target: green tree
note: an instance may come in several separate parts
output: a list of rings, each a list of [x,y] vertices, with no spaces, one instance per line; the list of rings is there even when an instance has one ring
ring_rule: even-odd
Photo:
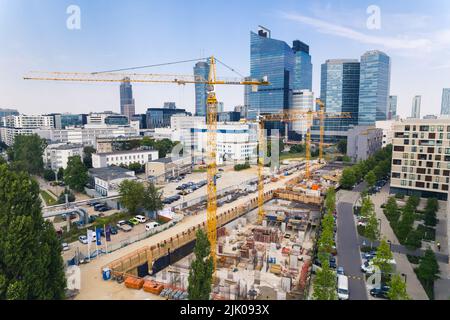
[[[327,210],[327,213],[332,214],[336,209],[336,194],[335,189],[331,187],[331,188],[328,189],[327,192],[325,200],[325,206]]]
[[[376,181],[376,176],[374,172],[375,171],[372,171],[368,172],[364,179],[367,184],[369,188],[369,189],[373,187],[375,185]]]
[[[119,187],[119,194],[121,198],[121,202],[124,207],[128,209],[129,212],[133,214],[137,214],[139,208],[142,206],[145,192],[145,189],[143,184],[137,181],[133,180],[123,180]]]
[[[25,171],[33,175],[40,175],[43,173],[44,167],[42,155],[46,146],[45,141],[35,134],[26,136],[24,135],[19,135],[15,137],[14,143],[8,150],[8,154],[9,160],[13,162],[12,166],[12,170]]]
[[[316,275],[314,279],[313,286],[313,300],[337,300],[336,283],[336,276],[334,272],[330,268],[328,259],[324,259],[322,263],[322,267],[316,271]]]
[[[419,265],[415,270],[417,275],[429,297],[432,299],[434,298],[434,281],[439,279],[439,266],[434,253],[429,247],[425,252],[424,256],[421,259]]]
[[[410,233],[413,229],[413,225],[415,220],[414,211],[414,210],[410,204],[406,204],[403,210],[401,217],[394,230],[397,236],[400,243],[404,243]]]
[[[356,182],[356,178],[352,168],[345,168],[343,171],[340,181],[342,188],[347,189],[352,189]]]
[[[53,226],[42,218],[41,203],[39,196],[39,184],[23,172],[13,172],[5,165],[0,165],[0,223],[2,231],[0,235],[0,300],[9,299],[44,300],[63,299],[66,283],[60,245]]]
[[[151,212],[155,212],[159,210],[163,209],[164,206],[162,202],[162,194],[158,190],[153,183],[149,183],[145,189],[143,199],[143,208]]]
[[[89,179],[87,169],[83,163],[80,156],[72,156],[74,157],[69,157],[66,169],[64,171],[64,180],[65,184],[69,186],[72,189],[79,192],[83,192],[85,186]]]
[[[302,153],[306,150],[305,149],[304,145],[300,144],[295,145],[291,146],[290,151],[289,149],[289,153],[295,154],[298,153]]]
[[[206,234],[203,230],[199,229],[196,234],[196,244],[194,249],[195,259],[191,264],[188,280],[188,292],[189,300],[209,300],[212,287],[212,278],[214,269],[212,257],[210,255],[210,244]]]
[[[364,229],[364,235],[367,239],[371,241],[371,245],[377,240],[378,240],[380,235],[379,228],[379,224],[375,214],[376,213],[372,211],[368,216],[366,225]]]
[[[338,142],[337,147],[338,151],[342,154],[346,154],[347,152],[347,140],[345,139],[343,139]]]
[[[53,170],[49,169],[45,169],[43,173],[43,178],[47,181],[55,181],[55,172]]]
[[[373,264],[377,266],[380,270],[383,275],[386,275],[390,274],[393,270],[392,271],[392,266],[390,262],[391,259],[393,259],[393,255],[389,245],[386,240],[387,239],[382,239],[377,249],[376,254],[373,260]]]
[[[434,198],[430,198],[427,200],[427,204],[425,208],[424,218],[424,222],[426,226],[436,226],[437,222],[436,212],[440,209],[439,208],[438,200]]]
[[[391,223],[394,222],[395,224],[398,220],[400,216],[397,203],[395,197],[389,197],[389,198],[385,207],[385,212],[386,216]]]
[[[407,292],[406,287],[407,289],[406,284],[404,280],[399,274],[394,274],[389,282],[389,290],[387,294],[387,295],[390,300],[409,300],[411,299]]]
[[[96,150],[94,147],[90,146],[86,146],[85,148],[84,146],[83,152],[84,156],[83,157],[83,161],[84,165],[88,168],[92,168],[92,154],[96,152]]]
[[[136,173],[144,172],[143,171],[143,167],[140,163],[136,162],[134,163],[132,163],[128,165],[128,169],[134,171]]]

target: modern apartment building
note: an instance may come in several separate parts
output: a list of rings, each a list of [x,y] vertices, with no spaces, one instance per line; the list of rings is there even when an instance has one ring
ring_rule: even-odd
[[[1,118],[0,125],[0,137],[1,141],[10,146],[14,143],[15,137],[18,135],[30,135],[34,133],[34,129],[41,128],[51,129],[54,128],[54,120],[53,116],[35,115],[10,115]]]
[[[444,88],[443,91],[442,95],[441,110],[441,115],[450,115],[450,88]]]
[[[352,160],[354,162],[365,160],[371,156],[376,152],[382,148],[382,143],[383,131],[373,126],[351,126],[347,132],[347,154]]]
[[[450,119],[438,119],[430,120],[408,119],[394,124],[393,153],[392,158],[391,193],[400,193],[409,195],[416,194],[422,197],[435,197],[441,200],[447,200],[448,196],[450,180]]]
[[[48,169],[57,170],[61,168],[66,169],[69,158],[75,156],[79,156],[83,159],[83,145],[79,144],[72,144],[61,143],[57,144],[52,144],[48,145],[44,151],[43,155],[44,167],[45,165]]]
[[[129,151],[119,151],[107,153],[100,153],[92,154],[92,164],[93,168],[100,168],[112,166],[129,165],[133,163],[138,163],[144,165],[148,162],[158,159],[158,151],[154,150],[131,150]]]
[[[387,145],[392,144],[392,140],[394,135],[394,126],[396,122],[397,121],[391,120],[386,120],[384,121],[376,121],[376,123],[375,127],[382,130],[383,131],[382,146],[382,147],[386,147]]]

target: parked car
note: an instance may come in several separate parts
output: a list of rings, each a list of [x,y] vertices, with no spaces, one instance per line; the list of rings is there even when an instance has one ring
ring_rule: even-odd
[[[145,223],[147,221],[146,217],[145,217],[141,215],[136,215],[134,219],[135,219],[140,223]]]
[[[99,212],[104,212],[109,211],[113,208],[106,206],[104,206],[98,209]]]
[[[342,267],[338,267],[337,270],[337,274],[340,275],[345,275],[344,268]]]
[[[79,236],[79,241],[83,244],[87,244],[88,242],[87,236],[83,235]]]
[[[125,220],[121,220],[117,222],[116,226],[119,228],[123,225],[127,223],[126,222]]]
[[[139,224],[140,223],[138,219],[134,218],[132,218],[127,221],[132,224],[134,226]]]
[[[337,288],[338,298],[340,300],[348,300],[349,298],[349,292],[348,281],[348,277],[344,275],[339,275],[338,278],[338,290]]]
[[[68,243],[62,243],[62,250],[64,251],[68,251],[70,248]]]
[[[110,228],[110,232],[113,236],[114,235],[118,234],[118,229],[116,227],[112,226]]]
[[[152,229],[157,227],[158,225],[159,227],[159,223],[155,222],[149,222],[151,223],[147,223],[145,226],[146,231],[152,230]]]
[[[373,274],[375,271],[375,267],[369,261],[365,261],[361,266],[361,271],[364,273],[369,274]]]
[[[385,285],[384,285],[380,287],[382,288],[374,288],[370,290],[370,294],[374,297],[386,299],[390,299],[388,298],[388,294],[390,287]]]

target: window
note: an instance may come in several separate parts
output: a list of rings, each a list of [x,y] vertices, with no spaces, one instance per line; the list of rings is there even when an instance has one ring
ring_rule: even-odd
[[[435,183],[434,185],[433,183],[433,189],[439,189],[439,185]]]
[[[442,187],[441,187],[443,191],[448,191],[448,185],[442,185]]]
[[[435,169],[434,171],[434,175],[440,175],[440,170],[439,169]]]
[[[435,177],[435,179],[434,179],[436,183],[439,183],[440,182],[440,178],[439,177]]]
[[[410,131],[410,125],[405,125],[405,131]],[[450,127],[450,126],[449,125],[449,127]],[[450,130],[449,129],[449,131],[450,131]]]
[[[400,173],[394,172],[392,174],[392,178],[400,178]]]
[[[403,186],[407,186],[407,181],[405,180],[401,180],[401,185]]]
[[[393,162],[394,165],[401,165],[402,161],[398,159],[394,159]]]
[[[427,148],[427,153],[434,153],[435,148],[431,147]]]
[[[417,182],[415,183],[416,187],[420,188],[424,188],[424,183],[422,182]]]
[[[394,151],[401,152],[403,152],[405,150],[404,147],[405,146],[394,146]]]
[[[441,161],[441,155],[436,155],[435,158],[436,161]]]
[[[444,131],[444,126],[440,125],[441,126],[437,126],[437,131],[442,132]]]

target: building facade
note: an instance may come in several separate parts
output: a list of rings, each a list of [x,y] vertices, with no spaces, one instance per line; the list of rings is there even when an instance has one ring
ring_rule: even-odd
[[[310,110],[314,111],[314,93],[309,90],[294,90],[292,97],[292,108],[291,108],[293,112],[297,111],[301,111],[305,112]],[[292,131],[298,134],[303,139],[307,132],[307,120],[300,120],[292,123]]]
[[[39,128],[50,129],[54,128],[54,120],[53,116],[41,115],[11,115],[0,118],[0,137],[1,141],[10,146],[14,143],[16,135],[32,135],[34,132],[34,130]]]
[[[441,115],[450,115],[450,88],[444,88],[443,91],[442,95],[441,110]]]
[[[120,167],[110,166],[112,167],[99,168],[95,168],[89,169],[88,173],[92,184],[98,194],[105,197],[108,196],[115,196],[119,195],[119,187],[122,182],[126,180],[137,180],[136,176],[134,171],[128,170]]]
[[[43,158],[44,166],[49,169],[56,170],[61,168],[66,169],[69,158],[75,156],[79,156],[82,160],[84,155],[83,150],[83,145],[79,144],[64,144],[60,143],[58,144],[51,144],[46,147],[43,154]]]
[[[448,196],[450,180],[450,119],[421,120],[419,119],[410,119],[395,123],[394,130],[391,181],[391,193],[398,193],[410,195],[416,194],[422,197],[435,197],[441,200],[447,200]]]
[[[394,124],[397,122],[394,120],[388,120],[384,121],[376,121],[376,123],[375,127],[382,130],[383,131],[382,146],[382,147],[386,147],[387,145],[392,144],[392,140],[394,135]]]
[[[421,97],[422,96],[418,95],[413,98],[413,99],[411,111],[411,118],[416,119],[420,119],[421,109]]]
[[[348,129],[347,135],[347,155],[355,162],[366,160],[376,152],[382,148],[383,130],[376,128],[373,126],[353,126]]]
[[[391,72],[390,57],[381,51],[375,50],[366,52],[361,58],[359,96],[358,125],[375,125],[376,120],[377,121],[387,120],[389,95],[390,89],[390,76]]]
[[[312,91],[312,71],[313,67],[311,61],[311,56],[309,53],[309,46],[299,40],[295,40],[293,43],[293,49],[295,57],[294,65],[294,69],[293,90],[307,90]]]
[[[397,113],[398,97],[395,95],[391,95],[389,96],[388,111],[388,119],[386,120],[397,120]]]
[[[146,113],[147,127],[148,129],[161,128],[165,128],[170,127],[171,121],[171,117],[177,114],[182,114],[187,115],[185,109],[179,109],[159,108],[148,108]]]
[[[11,116],[18,116],[19,114],[19,112],[15,109],[4,108],[0,108],[0,120],[2,117]]]
[[[127,116],[125,117],[131,118],[135,113],[135,101],[133,97],[132,88],[131,81],[130,83],[130,78],[126,77],[123,81],[120,86],[120,112],[121,114]]]
[[[118,151],[107,153],[98,153],[92,154],[92,164],[93,168],[100,168],[112,166],[118,166],[125,165],[129,166],[130,164],[137,163],[144,165],[148,162],[158,159],[158,150],[131,150],[129,151]]]
[[[207,85],[203,83],[195,83],[195,116],[202,116],[206,117],[207,109]],[[208,62],[201,61],[197,63],[194,67],[194,75],[196,80],[204,81],[208,79],[210,70],[210,64],[208,59]]]

